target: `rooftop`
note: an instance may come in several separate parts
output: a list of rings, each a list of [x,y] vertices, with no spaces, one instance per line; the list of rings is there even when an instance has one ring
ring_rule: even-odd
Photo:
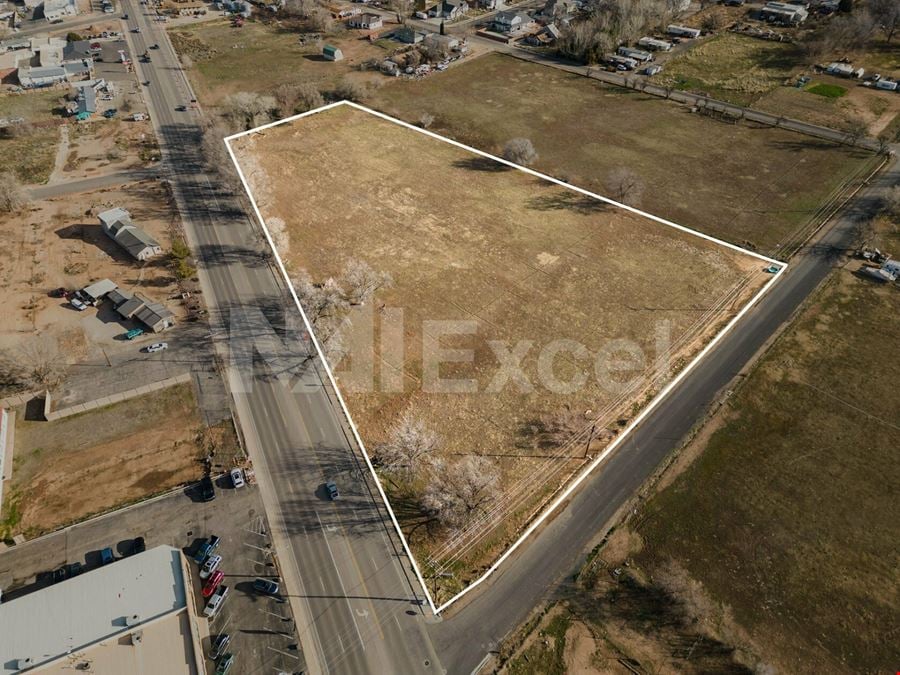
[[[15,673],[21,659],[30,658],[33,666],[50,663],[64,657],[72,658],[73,652],[91,650],[91,654],[103,647],[108,651],[121,646],[122,640],[103,641],[114,636],[129,633],[167,615],[174,615],[187,607],[184,573],[180,550],[169,546],[160,546],[137,555],[129,557],[0,605],[0,673]],[[138,657],[161,658],[150,644],[145,644]],[[171,656],[175,660],[185,662],[183,654]],[[195,660],[192,647],[188,665]],[[141,672],[142,668],[128,672]]]

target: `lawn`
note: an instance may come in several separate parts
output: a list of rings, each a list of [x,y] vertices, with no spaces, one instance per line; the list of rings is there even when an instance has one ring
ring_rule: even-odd
[[[725,604],[761,652],[783,672],[877,672],[896,668],[896,643],[890,636],[898,602],[896,541],[900,540],[900,524],[892,487],[900,482],[895,453],[900,415],[894,384],[900,376],[900,356],[895,334],[900,298],[895,287],[879,286],[842,268],[835,271],[728,404],[712,432],[687,451],[703,453],[677,480],[649,502],[638,530],[645,543],[638,564],[651,571],[670,559],[678,561],[717,601]],[[900,248],[897,226],[880,244],[889,250]]]
[[[381,80],[384,76],[358,72],[355,67],[367,59],[382,57],[388,53],[381,47],[371,44],[352,31],[326,38],[327,43],[339,46],[345,55],[344,61],[330,62],[321,57],[321,48],[314,41],[301,46],[297,33],[275,25],[249,21],[240,29],[232,28],[227,20],[204,22],[195,26],[174,28],[168,31],[178,54],[188,55],[194,64],[188,75],[203,104],[217,106],[228,95],[242,90],[270,94],[281,84],[311,83],[322,91],[330,91],[346,76],[361,82]]]
[[[842,97],[847,94],[847,89],[841,86],[822,83],[818,83],[807,87],[807,92],[828,98],[834,99]]]
[[[681,89],[704,92],[717,99],[724,100],[741,105],[751,105],[760,97],[783,84],[785,80],[803,66],[802,51],[798,45],[763,40],[728,32],[724,32],[695,46],[666,62],[663,73],[658,78],[660,82]]]
[[[416,82],[394,82],[378,89],[368,102],[376,108],[415,123],[426,112],[435,117],[432,129],[484,150],[499,154],[509,138],[530,137],[539,155],[535,168],[603,194],[609,173],[624,165],[639,175],[646,187],[638,206],[652,213],[721,238],[765,252],[774,252],[804,225],[830,193],[871,159],[871,155],[782,130],[728,124],[695,115],[683,106],[494,53]]]
[[[1,535],[4,539],[21,532],[30,538],[83,519],[93,514],[135,501],[200,477],[203,472],[202,458],[207,452],[201,440],[215,438],[224,453],[235,445],[232,429],[224,427],[203,432],[191,384],[179,385],[93,411],[51,422],[25,420],[21,413],[17,420],[12,479],[5,486]]]
[[[761,260],[514,170],[354,108],[340,107],[238,140],[233,146],[292,272],[308,271],[316,284],[340,278],[351,256],[394,279],[363,307],[350,308],[346,344],[361,346],[338,372],[352,415],[370,451],[386,441],[398,420],[408,411],[441,439],[440,454],[448,464],[472,455],[487,459],[501,477],[489,517],[479,508],[454,532],[442,530],[415,504],[428,473],[387,477],[388,490],[403,507],[403,525],[422,560],[433,555],[436,566],[452,567],[461,583],[510,543],[510,538],[546,497],[611,440],[669,375],[657,373],[658,359],[668,352],[675,371],[767,281]],[[524,345],[518,364],[525,382],[502,378],[499,343],[505,350]],[[472,350],[455,364],[451,355],[433,372],[438,351],[452,348]],[[625,363],[614,375],[604,371],[612,360]],[[303,210],[296,209],[296,194],[304,194]],[[457,384],[444,386],[434,378],[452,378]],[[587,448],[590,427],[595,426],[594,442]]]

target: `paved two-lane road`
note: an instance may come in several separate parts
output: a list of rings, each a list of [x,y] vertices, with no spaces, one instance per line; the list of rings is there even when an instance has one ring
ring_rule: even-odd
[[[286,385],[263,368],[230,370],[230,380],[240,420],[261,486],[283,575],[297,623],[309,672],[338,673],[442,673],[423,625],[420,590],[410,583],[407,561],[399,555],[391,533],[382,520],[381,506],[373,499],[355,455],[341,430],[340,419],[315,369],[306,369],[303,381]],[[200,275],[220,353],[227,358],[229,348],[250,343],[285,323],[284,311],[296,311],[277,282],[260,243],[237,200],[210,180],[201,164],[199,114],[176,109],[191,102],[192,93],[162,28],[133,0],[126,0],[123,7],[131,16],[126,30],[139,26],[141,33],[127,33],[138,75],[160,141],[168,176],[172,180],[189,241],[198,256]],[[335,503],[323,497],[320,485],[326,478],[337,478],[345,495]],[[287,360],[300,363],[304,355],[299,351]],[[261,310],[249,318],[243,317],[245,308]],[[148,52],[153,62],[141,63],[139,55]],[[298,335],[285,336],[300,350]]]

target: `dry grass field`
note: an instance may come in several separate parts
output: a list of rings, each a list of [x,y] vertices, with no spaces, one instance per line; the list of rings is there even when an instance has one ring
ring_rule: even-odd
[[[832,191],[870,159],[872,155],[778,129],[728,124],[694,115],[686,107],[499,54],[491,54],[417,82],[393,82],[375,91],[367,104],[415,124],[425,112],[436,118],[431,129],[496,155],[511,137],[531,138],[539,155],[535,168],[603,195],[609,172],[623,166],[637,172],[646,186],[639,208],[737,244],[775,255],[781,244],[806,223]]]
[[[546,496],[610,440],[666,377],[655,378],[658,359],[668,357],[676,370],[767,281],[762,260],[582,195],[349,106],[342,106],[233,141],[233,146],[265,218],[292,273],[306,269],[317,283],[340,275],[349,258],[360,259],[394,280],[363,308],[351,308],[352,344],[362,344],[369,327],[366,317],[375,314],[373,346],[346,359],[337,372],[351,412],[369,449],[378,448],[400,416],[410,410],[443,440],[439,453],[448,460],[473,455],[487,457],[502,477],[492,513],[478,515],[450,542],[447,533],[434,535],[408,491],[387,485],[421,559],[432,555],[455,571],[459,582],[493,558]],[[437,349],[468,349],[462,361],[441,366],[440,377],[474,382],[472,392],[449,394],[434,390],[427,369]],[[520,365],[529,386],[511,382],[495,387],[501,362],[492,340],[509,350],[528,340]],[[550,441],[541,435],[549,419],[567,419],[570,426]],[[466,334],[444,335],[435,321],[464,322]],[[374,365],[372,378],[349,379],[348,367]],[[553,378],[577,384],[566,392],[553,387]],[[596,422],[595,444],[585,448],[591,423]],[[402,332],[402,351],[385,336]],[[595,361],[616,373],[592,372]],[[393,312],[403,310],[402,325]]]
[[[568,625],[586,624],[595,639],[593,661],[599,672],[625,658],[638,672],[751,672],[832,673],[891,672],[896,669],[897,541],[900,535],[893,488],[900,480],[895,454],[900,414],[893,386],[900,374],[896,333],[900,299],[899,289],[860,277],[855,260],[835,271],[809,300],[792,327],[772,347],[720,411],[685,448],[649,499],[599,547],[576,581],[563,590],[565,612],[556,611],[557,630],[545,620],[526,625],[510,649],[509,672],[534,673],[563,672],[564,646],[535,639],[535,626],[560,640]],[[900,248],[900,227],[882,218],[871,245],[893,252]]]
[[[191,384],[184,384],[54,422],[27,421],[21,413],[16,422],[16,439],[12,477],[5,487],[0,536],[5,539],[22,532],[31,538],[120,505],[126,504],[190,481],[198,480],[203,474],[204,441],[214,436],[224,453],[236,445],[232,427],[224,425],[204,432]]]
[[[326,37],[323,42],[340,46],[345,58],[339,62],[330,62],[321,57],[321,47],[314,43],[299,44],[297,32],[249,20],[241,29],[232,28],[229,21],[223,20],[170,29],[169,33],[178,54],[189,56],[195,65],[188,74],[197,94],[205,105],[218,106],[228,95],[243,91],[253,91],[269,94],[280,84],[311,83],[324,92],[333,89],[345,76],[362,83],[383,81],[384,77],[376,73],[361,73],[354,69],[363,61],[384,56],[389,53],[386,49],[362,39],[358,32],[348,31],[338,36]]]

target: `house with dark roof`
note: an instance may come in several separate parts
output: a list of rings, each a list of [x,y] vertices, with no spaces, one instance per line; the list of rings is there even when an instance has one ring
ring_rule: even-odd
[[[129,253],[135,259],[143,261],[162,253],[162,247],[156,240],[140,228],[133,224],[130,213],[126,210],[118,207],[99,213],[98,217],[104,233],[112,239]]]
[[[469,6],[465,0],[440,0],[442,1],[429,12],[433,16],[450,20],[455,20],[460,18],[468,12]]]
[[[154,332],[161,332],[174,325],[174,314],[161,303],[154,302],[139,293],[135,294],[116,307],[117,313],[125,319],[133,319],[142,323]]]

